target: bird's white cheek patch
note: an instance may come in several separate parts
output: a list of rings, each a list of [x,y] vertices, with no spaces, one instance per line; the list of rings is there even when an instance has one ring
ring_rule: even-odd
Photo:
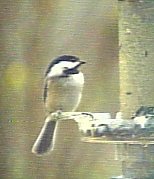
[[[52,77],[61,76],[63,74],[61,69],[57,68],[53,68],[47,75],[48,78]]]

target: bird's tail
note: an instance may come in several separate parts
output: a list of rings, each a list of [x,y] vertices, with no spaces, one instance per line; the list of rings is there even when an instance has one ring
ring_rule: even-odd
[[[32,148],[32,153],[35,153],[37,155],[42,155],[46,154],[51,151],[53,150],[55,141],[56,132],[57,126],[57,122],[52,120],[50,116],[48,116],[45,121],[45,123],[41,130],[41,131]]]

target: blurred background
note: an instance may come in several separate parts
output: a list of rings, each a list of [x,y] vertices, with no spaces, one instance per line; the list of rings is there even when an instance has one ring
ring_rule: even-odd
[[[1,84],[0,97],[0,178],[21,179],[49,178],[56,179],[76,179],[87,178],[92,179],[107,178],[121,173],[121,167],[118,161],[114,160],[114,149],[109,145],[81,143],[76,122],[66,122],[61,125],[55,151],[48,156],[42,157],[38,157],[31,153],[31,148],[44,122],[45,111],[42,97],[43,91],[43,84],[44,72],[49,62],[56,57],[62,54],[76,55],[82,60],[88,63],[81,69],[85,75],[85,84],[82,101],[77,111],[102,112],[110,112],[114,118],[115,112],[119,111],[119,81],[118,42],[118,11],[117,2],[114,0],[95,1],[81,0],[76,1],[68,0],[46,0],[44,1],[30,0],[17,1],[8,0],[0,2],[1,6],[1,44],[0,83]]]

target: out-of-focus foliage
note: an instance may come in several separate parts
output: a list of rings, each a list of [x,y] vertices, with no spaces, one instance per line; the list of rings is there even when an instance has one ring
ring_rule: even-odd
[[[26,71],[26,66],[20,62],[16,61],[12,61],[14,62],[10,62],[6,69],[5,74],[6,74],[5,77],[5,83],[7,84],[8,88],[11,88],[12,90],[21,91],[19,90],[24,90],[25,88],[26,82],[25,84],[27,72]]]

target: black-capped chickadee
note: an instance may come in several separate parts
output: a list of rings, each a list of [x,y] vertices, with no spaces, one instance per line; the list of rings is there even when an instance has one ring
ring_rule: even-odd
[[[54,119],[53,121],[51,113],[54,113],[58,111],[67,112],[71,112],[76,110],[80,102],[84,83],[84,77],[83,73],[79,71],[79,67],[83,64],[85,63],[75,56],[65,55],[64,55],[57,58],[50,63],[46,71],[45,76],[44,98],[44,102],[47,113],[47,117],[46,118],[45,123],[36,141],[33,146],[32,151],[34,153],[38,155],[42,155],[47,153],[52,150],[53,150],[56,131],[57,123]]]

